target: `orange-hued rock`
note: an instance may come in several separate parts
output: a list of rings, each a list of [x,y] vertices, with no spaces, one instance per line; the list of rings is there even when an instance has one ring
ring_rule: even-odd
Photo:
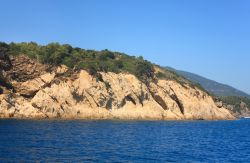
[[[27,75],[18,80],[10,80],[16,91],[0,95],[0,118],[51,118],[74,119],[122,119],[126,120],[133,119],[172,120],[190,120],[203,119],[207,120],[228,119],[234,119],[230,112],[222,106],[218,106],[214,101],[212,97],[197,88],[193,88],[188,85],[182,85],[175,81],[165,80],[160,80],[157,82],[151,82],[146,85],[137,79],[134,75],[123,73],[116,74],[111,72],[101,73],[103,81],[99,81],[84,70],[72,72],[71,76],[62,75],[70,70],[65,66],[60,66],[47,71],[44,65],[40,71],[32,70],[36,74],[29,78]],[[28,61],[29,65],[37,65],[38,63]],[[23,61],[28,58],[22,58]]]

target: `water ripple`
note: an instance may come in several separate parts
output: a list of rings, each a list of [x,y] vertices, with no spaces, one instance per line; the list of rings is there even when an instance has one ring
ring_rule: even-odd
[[[10,120],[0,120],[0,162],[33,162],[37,161],[46,162],[144,162],[220,162],[248,162],[250,159],[250,120],[226,121],[185,121],[181,122],[169,121],[54,121]]]

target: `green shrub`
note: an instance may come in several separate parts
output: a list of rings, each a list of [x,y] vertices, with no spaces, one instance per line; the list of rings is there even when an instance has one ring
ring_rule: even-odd
[[[227,96],[223,97],[218,98],[223,101],[223,102],[227,104],[236,106],[240,106],[240,103],[243,102],[247,105],[248,108],[250,108],[250,99],[246,97],[236,96]]]
[[[115,52],[110,51],[106,49],[101,51],[87,50],[76,47],[75,48],[67,44],[61,44],[54,42],[44,46],[33,42],[26,43],[22,42],[23,43],[9,43],[11,44],[1,43],[0,45],[0,49],[1,47],[3,52],[7,46],[8,55],[18,56],[17,55],[23,54],[35,59],[42,63],[56,65],[64,64],[71,68],[82,69],[86,70],[92,75],[97,76],[98,80],[102,79],[98,74],[98,72],[113,72],[117,73],[122,72],[127,72],[133,74],[140,80],[144,82],[154,79],[155,73],[153,64],[147,61],[141,56],[137,57],[128,55],[123,53]],[[186,80],[172,72],[166,70],[166,72],[156,73],[156,77],[160,78],[164,78],[172,80],[176,80],[178,82],[186,82]],[[1,48],[0,51],[1,54]]]
[[[138,62],[137,60],[136,67],[135,72],[134,72],[137,77],[142,80],[147,81],[149,79],[153,79],[154,75],[154,69],[152,65],[153,64],[151,64],[148,62],[144,60],[139,60]]]
[[[160,79],[165,79],[166,78],[166,74],[165,74],[162,72],[157,72],[155,76]]]

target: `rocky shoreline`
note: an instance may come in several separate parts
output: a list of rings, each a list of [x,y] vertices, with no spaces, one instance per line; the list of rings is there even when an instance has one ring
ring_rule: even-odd
[[[52,67],[37,62],[23,55],[10,58],[11,67],[2,69],[2,82],[1,86],[2,92],[0,95],[0,118],[37,119],[108,119],[131,120],[215,120],[236,119],[225,107],[216,104],[211,96],[205,92],[197,88],[193,88],[186,84],[181,84],[175,81],[167,80],[159,80],[156,82],[150,82],[146,84],[137,79],[133,74],[124,73],[100,72],[101,76],[101,80],[97,80],[93,75],[90,75],[86,70],[75,71],[64,66]],[[2,59],[0,64],[4,65],[4,59]]]

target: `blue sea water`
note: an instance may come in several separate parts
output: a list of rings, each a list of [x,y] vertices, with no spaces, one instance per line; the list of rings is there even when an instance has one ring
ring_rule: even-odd
[[[190,162],[250,162],[250,120],[220,121],[83,121],[79,120],[75,121],[47,120],[0,120],[0,162],[96,162]]]

